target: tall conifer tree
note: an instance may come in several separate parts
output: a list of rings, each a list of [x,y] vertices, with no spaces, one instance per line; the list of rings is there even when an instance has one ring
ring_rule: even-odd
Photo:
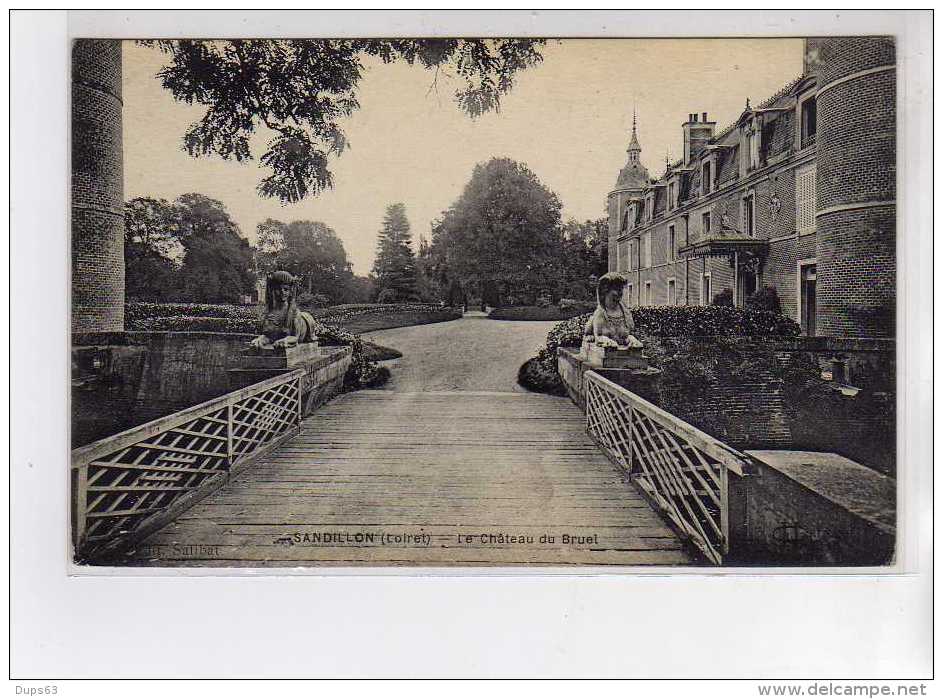
[[[397,301],[415,300],[417,296],[416,263],[411,244],[410,224],[407,218],[404,203],[395,203],[387,207],[382,227],[378,235],[377,252],[373,269],[373,273],[376,279],[378,294],[382,294],[387,289],[393,290]]]

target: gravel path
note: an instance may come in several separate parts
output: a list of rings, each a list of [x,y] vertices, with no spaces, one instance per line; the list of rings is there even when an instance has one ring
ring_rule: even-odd
[[[404,392],[429,391],[478,391],[527,392],[517,384],[517,373],[520,366],[542,346],[555,321],[497,321],[483,317],[467,316],[459,320],[364,333],[363,337],[371,341],[403,352],[403,358],[383,362],[391,371],[391,378],[383,389]]]

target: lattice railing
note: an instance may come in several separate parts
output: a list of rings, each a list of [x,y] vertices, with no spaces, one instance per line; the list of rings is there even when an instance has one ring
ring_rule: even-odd
[[[750,468],[748,458],[743,454],[618,385],[591,371],[584,374],[586,401],[587,431],[604,451],[631,476],[634,481],[712,563],[721,564],[729,549],[729,474],[744,476]]]
[[[73,535],[77,554],[83,556],[131,538],[149,523],[173,510],[185,508],[192,499],[223,482],[233,467],[295,433],[301,418],[301,369],[264,381],[74,450],[72,454],[72,503]]]

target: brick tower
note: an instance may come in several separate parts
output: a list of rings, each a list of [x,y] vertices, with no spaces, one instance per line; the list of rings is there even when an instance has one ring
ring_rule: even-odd
[[[74,41],[72,61],[72,334],[119,332],[124,331],[124,221],[122,123],[122,75],[121,42],[117,40],[82,39]]]
[[[806,44],[806,68],[817,72],[817,232],[816,251],[818,335],[894,337],[894,319],[896,272],[896,80],[894,39],[888,36],[809,39]]]

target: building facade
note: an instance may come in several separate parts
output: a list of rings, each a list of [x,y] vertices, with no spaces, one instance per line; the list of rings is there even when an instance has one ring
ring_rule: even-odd
[[[719,132],[706,113],[690,113],[682,126],[683,156],[656,179],[650,177],[640,159],[641,149],[634,117],[627,162],[608,198],[609,236],[609,269],[627,275],[626,301],[631,305],[707,305],[725,289],[738,307],[762,287],[775,287],[784,314],[796,319],[806,335],[894,337],[896,214],[896,87],[894,39],[884,37],[807,39],[803,74],[757,106],[747,105],[737,121]]]

